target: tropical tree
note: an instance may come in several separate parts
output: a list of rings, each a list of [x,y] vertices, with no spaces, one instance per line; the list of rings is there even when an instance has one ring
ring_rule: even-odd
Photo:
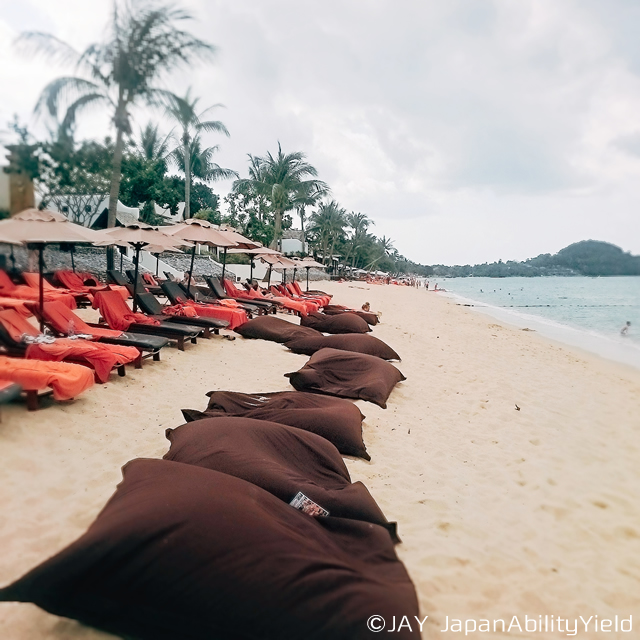
[[[307,162],[305,154],[301,152],[296,152],[284,154],[278,142],[278,153],[274,156],[269,152],[263,157],[249,155],[250,165],[250,178],[234,181],[233,189],[240,191],[251,191],[259,196],[264,196],[269,202],[270,208],[274,215],[274,231],[273,240],[271,244],[274,249],[278,246],[282,232],[283,218],[285,213],[296,208],[309,199],[316,192],[328,193],[329,189],[327,184],[316,179],[317,169]]]
[[[191,161],[194,148],[193,143],[197,138],[197,134],[201,131],[222,133],[228,137],[229,133],[222,122],[204,119],[208,112],[223,105],[213,105],[198,113],[198,103],[200,99],[191,95],[191,91],[189,88],[184,97],[172,96],[167,107],[167,115],[176,122],[182,131],[181,139],[182,149],[176,149],[175,157],[182,158],[182,169],[185,175],[185,204],[184,215],[185,219],[191,217],[190,204],[190,194],[192,179],[192,172]],[[215,179],[222,179],[223,175],[219,173]],[[212,147],[211,155],[218,147]],[[219,168],[221,172],[230,171]]]
[[[224,179],[239,178],[238,173],[230,169],[226,169],[221,167],[212,160],[213,155],[220,149],[218,145],[202,149],[200,136],[196,136],[190,140],[188,158],[184,153],[184,148],[178,147],[172,152],[171,157],[174,162],[180,170],[184,172],[186,177],[188,172],[192,178],[197,178],[207,182],[215,181]]]
[[[125,136],[131,136],[131,108],[142,103],[153,105],[164,103],[170,95],[167,91],[158,88],[154,85],[164,74],[195,58],[213,54],[214,47],[180,28],[182,23],[192,18],[188,13],[172,6],[141,3],[119,3],[115,0],[107,36],[103,41],[89,45],[82,53],[50,34],[39,32],[27,32],[20,35],[19,42],[27,49],[43,52],[49,58],[75,62],[77,70],[84,72],[82,76],[66,76],[55,79],[44,88],[36,105],[36,112],[48,111],[52,116],[64,109],[63,125],[71,125],[79,113],[92,107],[103,106],[110,110],[116,134],[113,158],[107,226],[114,227],[121,176],[121,167]],[[113,267],[113,252],[109,252],[109,267]]]
[[[317,211],[312,214],[310,218],[311,225],[309,230],[313,237],[317,246],[321,249],[323,256],[323,264],[327,264],[327,258],[333,255],[333,252],[337,242],[343,238],[346,224],[346,210],[342,208],[334,199],[329,202],[321,203]]]
[[[138,155],[147,160],[155,161],[160,160],[166,163],[170,153],[169,147],[172,137],[171,132],[164,137],[159,131],[159,126],[149,121],[144,128],[139,131],[138,139],[134,143],[134,148]]]
[[[347,225],[350,230],[350,236],[346,245],[346,251],[344,261],[345,265],[351,258],[351,266],[353,267],[362,250],[371,242],[371,237],[368,232],[369,225],[374,224],[372,220],[370,220],[366,214],[352,212],[346,216],[346,221]]]

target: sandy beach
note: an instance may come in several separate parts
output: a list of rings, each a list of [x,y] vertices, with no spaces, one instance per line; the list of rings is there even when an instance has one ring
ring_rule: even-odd
[[[322,282],[317,286],[334,294],[334,302],[358,307],[367,300],[383,317],[373,333],[401,354],[403,361],[397,365],[408,379],[392,392],[386,411],[369,403],[357,403],[366,417],[363,436],[372,460],[346,460],[353,480],[363,480],[389,519],[397,521],[402,544],[396,547],[417,588],[425,623],[423,638],[459,637],[451,629],[453,619],[491,620],[546,616],[566,618],[633,618],[634,634],[640,627],[640,372],[542,339],[536,333],[501,324],[436,293],[404,287]],[[212,338],[182,351],[164,348],[161,363],[146,361],[143,370],[127,369],[127,376],[95,387],[75,401],[28,414],[24,406],[3,407],[0,434],[0,585],[8,584],[79,536],[94,519],[121,479],[120,466],[135,457],[161,457],[169,447],[163,431],[183,423],[180,408],[205,409],[205,392],[214,389],[261,392],[292,389],[283,374],[298,369],[308,360],[271,341]],[[94,640],[113,637],[23,604],[1,603],[0,636],[3,640]],[[527,633],[524,629],[505,635],[520,638],[567,638],[566,632]],[[593,623],[586,633],[581,622],[578,637],[596,638]],[[634,637],[613,632],[608,637]]]

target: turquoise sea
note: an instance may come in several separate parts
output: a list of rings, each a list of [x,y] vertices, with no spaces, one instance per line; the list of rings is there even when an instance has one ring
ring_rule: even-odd
[[[438,279],[438,285],[464,304],[473,304],[475,308],[514,325],[534,329],[552,339],[579,347],[605,357],[640,368],[640,276],[628,277],[600,277],[468,278]],[[627,321],[632,322],[627,336],[620,335],[620,330]],[[432,289],[437,279],[430,278]]]

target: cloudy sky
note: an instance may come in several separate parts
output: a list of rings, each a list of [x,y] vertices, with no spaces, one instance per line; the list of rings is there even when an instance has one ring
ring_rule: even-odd
[[[569,243],[590,238],[609,241],[640,255],[640,37],[640,3],[636,0],[327,0],[183,0],[195,17],[191,30],[220,47],[215,63],[190,68],[164,80],[165,86],[179,93],[191,86],[203,105],[225,104],[217,115],[232,132],[229,140],[211,136],[206,142],[221,145],[218,163],[246,175],[246,155],[275,151],[279,140],[285,151],[303,150],[344,208],[365,213],[375,221],[374,233],[393,237],[397,250],[420,263],[467,263],[524,258],[558,250]],[[33,119],[32,109],[41,89],[49,80],[72,71],[43,59],[24,59],[10,43],[21,30],[46,30],[80,48],[102,38],[112,3],[108,0],[0,0],[0,129],[16,113],[42,134],[44,124]],[[108,119],[95,115],[86,117],[78,134],[99,137],[108,132]],[[143,125],[151,115],[169,129],[161,114],[136,113],[137,124]],[[222,182],[214,188],[224,195],[230,186]]]

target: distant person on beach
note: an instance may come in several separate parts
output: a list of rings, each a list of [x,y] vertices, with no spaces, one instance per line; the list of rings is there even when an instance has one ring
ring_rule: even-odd
[[[370,310],[370,304],[369,302],[365,302],[362,306],[362,310],[366,312],[369,312]]]
[[[627,321],[620,331],[620,333],[622,336],[626,336],[628,333],[631,325],[631,321]]]

